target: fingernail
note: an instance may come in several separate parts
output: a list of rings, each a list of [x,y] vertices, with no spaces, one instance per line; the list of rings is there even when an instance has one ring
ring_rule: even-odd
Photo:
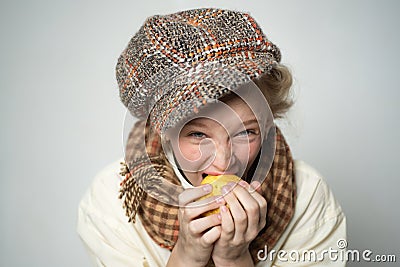
[[[226,185],[221,188],[221,192],[224,194],[227,194],[228,193],[230,188],[229,189],[228,185]]]
[[[224,200],[222,196],[218,196],[220,197],[217,197],[216,202],[221,204],[222,202],[223,204]]]
[[[239,185],[240,185],[245,188],[249,187],[248,186],[248,183],[243,180],[241,180],[240,182],[239,180]]]
[[[220,207],[220,210],[223,212],[227,212],[227,207],[223,205],[223,206]]]
[[[256,181],[254,181],[249,185],[251,186],[250,189],[251,189],[250,192],[252,192],[257,191],[257,190],[260,186],[261,185],[260,182]]]
[[[207,184],[203,186],[203,190],[206,192],[211,192],[212,190],[212,186],[213,185]]]

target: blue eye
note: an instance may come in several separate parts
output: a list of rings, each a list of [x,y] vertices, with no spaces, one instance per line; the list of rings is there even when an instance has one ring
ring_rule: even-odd
[[[206,136],[204,133],[200,132],[193,132],[189,133],[189,136],[196,138],[205,138]]]
[[[256,133],[252,130],[247,129],[245,130],[240,132],[235,136],[246,136],[251,135]]]

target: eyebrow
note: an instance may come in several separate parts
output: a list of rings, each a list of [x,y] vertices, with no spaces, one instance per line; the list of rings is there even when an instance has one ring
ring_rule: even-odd
[[[210,126],[206,124],[195,120],[192,121],[185,125],[188,126],[192,126],[204,128],[208,128]],[[247,120],[243,122],[242,122],[245,127],[252,124],[257,123],[258,125],[258,123],[257,119],[249,119],[251,120]]]
[[[195,126],[204,128],[208,127],[208,125],[204,123],[199,122],[199,121],[194,120],[192,121],[191,121],[184,126]]]
[[[249,119],[251,120],[244,121],[243,124],[245,126],[247,126],[251,124],[255,123],[259,124],[258,123],[257,119]]]

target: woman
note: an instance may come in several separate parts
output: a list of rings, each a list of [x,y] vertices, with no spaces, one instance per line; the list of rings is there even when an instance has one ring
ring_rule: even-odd
[[[118,176],[115,163],[98,175],[80,204],[78,231],[94,260],[100,266],[296,266],[324,265],[343,266],[344,260],[321,256],[325,250],[337,249],[336,242],[346,237],[345,216],[321,176],[304,162],[293,160],[288,146],[279,130],[274,124],[274,119],[282,116],[292,104],[288,96],[292,78],[287,68],[279,63],[281,58],[279,49],[269,41],[251,16],[240,12],[216,9],[196,9],[163,16],[155,16],[148,19],[130,41],[118,60],[116,71],[122,101],[133,116],[140,119],[134,126],[127,139],[123,172]],[[225,186],[222,195],[203,198],[213,189],[210,184],[200,184],[206,175],[232,174],[241,177],[239,184],[231,183]],[[296,258],[287,252],[294,251],[301,255],[311,250],[317,254],[315,258]],[[220,212],[207,216],[202,214],[220,207]]]

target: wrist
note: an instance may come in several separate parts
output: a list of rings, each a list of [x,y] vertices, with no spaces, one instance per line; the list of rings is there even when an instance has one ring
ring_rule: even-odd
[[[216,258],[218,257],[213,258],[216,267],[249,267],[254,266],[254,265],[250,252],[247,250],[241,254],[237,257],[228,259],[224,258]]]
[[[207,261],[204,262],[204,259],[197,259],[195,255],[191,255],[194,253],[191,253],[185,249],[188,246],[185,246],[179,242],[179,238],[173,249],[171,253],[170,257],[168,261],[167,266],[179,267],[181,266],[185,267],[189,266],[198,267],[204,267],[209,262]]]

